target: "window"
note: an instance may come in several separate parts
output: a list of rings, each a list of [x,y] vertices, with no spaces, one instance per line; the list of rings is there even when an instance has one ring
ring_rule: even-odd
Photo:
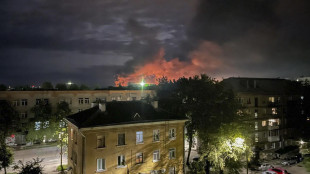
[[[272,114],[275,115],[277,114],[277,108],[272,108]]]
[[[255,122],[255,130],[258,130],[258,122]]]
[[[75,130],[71,129],[70,136],[72,141],[73,141],[73,137],[74,131]]]
[[[255,133],[255,142],[258,142],[258,133]]]
[[[82,112],[83,110],[82,109],[78,109],[78,112]]]
[[[85,104],[89,104],[90,102],[89,98],[85,98]]]
[[[255,109],[254,115],[256,119],[258,116],[258,109]]]
[[[169,167],[169,174],[175,174],[176,173],[175,168],[176,167]]]
[[[143,131],[140,131],[136,132],[136,143],[138,144],[143,143]]]
[[[144,163],[143,162],[143,154],[144,153],[140,152],[136,154],[136,164]]]
[[[44,123],[43,121],[43,127],[44,129],[49,127],[49,121],[45,121]]]
[[[23,106],[27,106],[27,99],[22,99],[21,102],[22,107]]]
[[[97,148],[104,148],[105,146],[105,136],[100,135],[102,136],[97,136]]]
[[[18,100],[14,100],[13,102],[13,106],[19,106],[19,101]]]
[[[160,154],[159,150],[155,150],[153,153],[153,162],[156,162],[160,160]]]
[[[258,99],[259,98],[255,97],[255,107],[258,107]]]
[[[170,148],[169,151],[169,159],[174,159],[176,156],[176,149],[174,148]]]
[[[35,130],[40,130],[41,128],[41,122],[35,122],[35,127],[34,125]]]
[[[40,105],[41,101],[41,99],[36,99],[36,105]]]
[[[120,155],[119,157],[118,155],[118,166],[125,166],[125,156],[124,155]]]
[[[20,114],[21,119],[26,119],[27,117],[27,112],[23,113]]]
[[[262,125],[263,127],[266,126],[266,121],[262,121]]]
[[[49,104],[49,100],[47,99],[42,100],[44,101],[44,104]]]
[[[251,104],[251,98],[249,98],[248,97],[247,104]]]
[[[276,102],[275,101],[275,97],[269,97],[268,101],[272,103]]]
[[[112,102],[113,101],[116,101],[116,97],[112,96],[114,97],[111,97]]]
[[[100,158],[98,159],[97,160],[97,171],[104,171],[105,169],[105,159],[101,158]]]
[[[121,145],[125,145],[125,135],[123,132],[122,134],[118,134],[118,145],[120,146]]]
[[[77,133],[78,132],[74,131],[74,141],[76,145],[77,143]]]
[[[160,140],[160,134],[159,130],[153,130],[153,141],[156,142]]]
[[[169,139],[175,139],[176,137],[176,129],[174,128],[170,129],[169,130]]]
[[[77,154],[74,150],[72,153],[72,159],[75,165],[77,164]]]
[[[83,104],[83,98],[79,98],[78,100],[79,104]]]

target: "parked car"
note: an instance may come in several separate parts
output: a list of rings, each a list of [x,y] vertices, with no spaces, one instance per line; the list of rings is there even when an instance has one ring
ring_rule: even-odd
[[[272,171],[266,171],[262,172],[262,174],[278,174],[276,172]]]
[[[266,163],[262,163],[264,164],[260,164],[262,165],[257,169],[265,171],[266,170],[270,169],[271,168],[275,168],[270,164]]]
[[[295,164],[301,161],[300,160],[298,157],[292,157],[290,158],[289,158],[285,160],[280,164],[285,165],[290,165]]]
[[[272,171],[277,173],[278,174],[289,174],[285,169],[279,168],[271,168],[273,169],[268,169],[268,171]]]

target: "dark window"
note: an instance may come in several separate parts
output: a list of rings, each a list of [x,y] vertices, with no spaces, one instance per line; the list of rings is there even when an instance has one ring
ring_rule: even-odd
[[[258,107],[258,98],[256,96],[255,101],[255,107]]]
[[[122,134],[118,134],[118,145],[125,145],[125,134],[124,133]]]

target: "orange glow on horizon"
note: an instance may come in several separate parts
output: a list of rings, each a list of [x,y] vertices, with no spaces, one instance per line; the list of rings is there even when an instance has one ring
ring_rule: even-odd
[[[165,77],[169,80],[176,80],[182,77],[190,77],[204,73],[208,73],[216,70],[222,65],[222,61],[218,58],[221,56],[221,50],[219,46],[213,43],[209,42],[203,42],[195,51],[190,52],[189,56],[190,60],[186,61],[180,61],[179,58],[174,58],[168,61],[164,57],[165,53],[163,48],[153,57],[152,61],[147,63],[142,66],[136,67],[133,73],[124,75],[117,75],[117,78],[115,82],[115,86],[126,86],[130,83],[140,83],[141,79],[144,79],[144,82],[150,84],[158,84],[158,79]]]

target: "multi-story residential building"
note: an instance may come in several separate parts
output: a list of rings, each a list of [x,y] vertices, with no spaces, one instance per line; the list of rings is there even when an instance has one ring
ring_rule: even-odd
[[[300,99],[300,92],[295,82],[283,79],[271,78],[229,78],[223,80],[223,83],[234,91],[239,101],[243,107],[243,111],[247,116],[246,120],[251,124],[253,133],[253,140],[257,149],[271,150],[276,149],[293,144],[293,131],[288,122],[297,118],[299,115],[292,115],[291,112],[287,112],[291,109],[290,102]]]
[[[34,113],[30,111],[34,106],[38,104],[42,101],[51,105],[53,111],[55,111],[58,103],[64,101],[68,103],[70,108],[73,113],[79,112],[90,108],[92,103],[96,101],[129,101],[140,100],[147,97],[147,96],[154,97],[156,94],[154,90],[67,90],[63,91],[55,90],[35,90],[33,91],[0,91],[0,100],[5,100],[12,105],[15,110],[19,113],[20,119],[22,126],[27,123],[28,119],[34,117]],[[17,134],[15,144],[25,144],[25,136],[21,134]]]
[[[139,101],[129,101],[125,102],[112,102],[102,103],[97,106],[69,116],[66,119],[68,126],[69,139],[68,144],[68,164],[73,174],[108,173],[120,174],[129,173],[149,173],[153,174],[164,173],[174,174],[179,173],[183,173],[184,161],[184,126],[186,119],[158,109],[157,102],[153,102],[152,105]]]

